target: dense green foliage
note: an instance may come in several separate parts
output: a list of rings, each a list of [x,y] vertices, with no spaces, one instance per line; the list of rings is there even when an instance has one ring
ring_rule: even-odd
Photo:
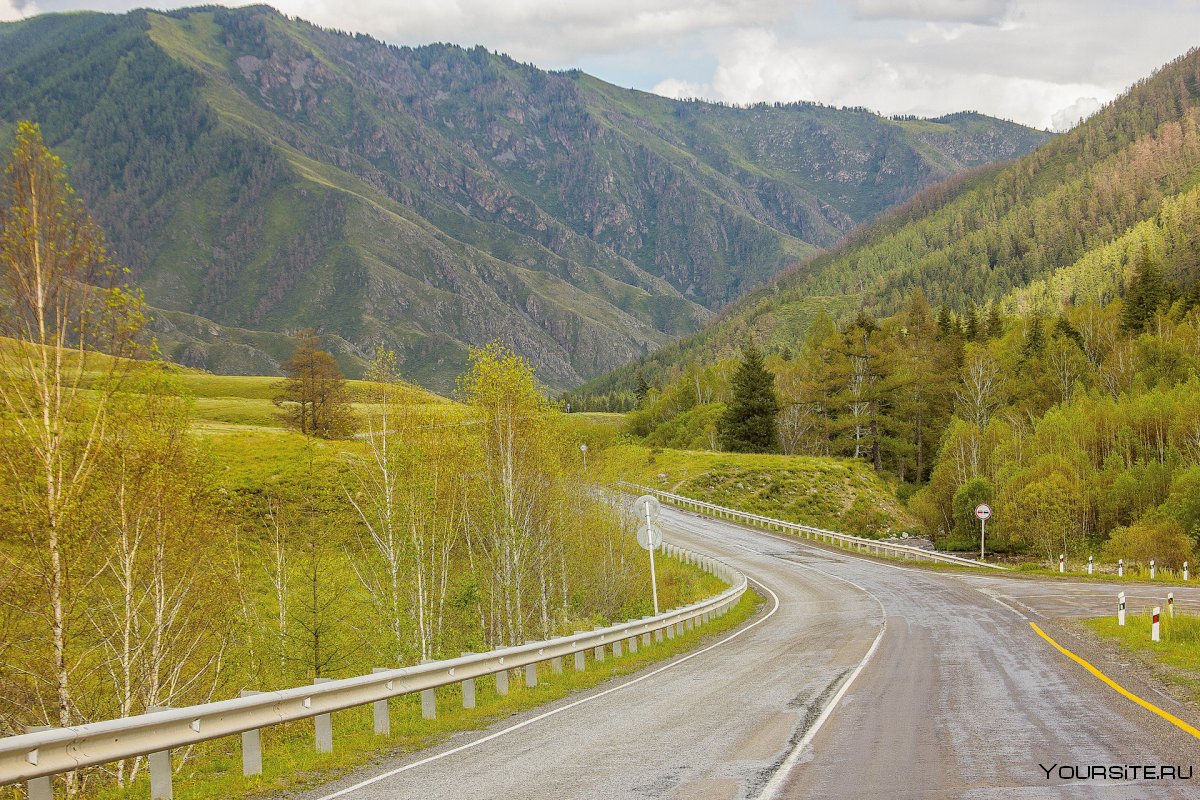
[[[839,329],[826,318],[817,322],[799,351],[767,360],[776,376],[783,407],[776,420],[781,444],[786,453],[857,458],[904,482],[902,494],[926,534],[943,547],[978,548],[979,527],[972,510],[984,501],[997,511],[988,524],[989,548],[1026,553],[1053,563],[1060,552],[1125,558],[1129,563],[1154,557],[1160,566],[1175,566],[1189,558],[1200,535],[1200,376],[1200,311],[1188,294],[1166,286],[1162,298],[1178,297],[1170,306],[1160,302],[1148,323],[1131,330],[1123,303],[1078,306],[1050,319],[1037,312],[1026,317],[1001,316],[994,307],[961,315],[933,311],[917,292],[903,314],[877,321],[862,313]],[[652,444],[712,448],[696,424],[698,410],[719,406],[730,397],[730,361],[703,372],[691,367],[678,381],[652,393],[646,407],[630,415],[628,429]]]
[[[284,331],[318,327],[348,375],[360,374],[380,343],[396,352],[405,377],[445,391],[451,388],[469,349],[502,335],[530,359],[547,385],[564,389],[694,330],[717,308],[931,183],[962,169],[1027,152],[1049,135],[976,115],[898,122],[864,112],[802,104],[735,108],[622,90],[577,72],[551,74],[486,51],[442,45],[406,49],[323,29],[259,8],[46,16],[0,25],[0,141],[18,117],[40,120],[49,142],[71,158],[75,182],[154,305],[159,346],[178,362],[244,374],[274,373],[291,348]]]

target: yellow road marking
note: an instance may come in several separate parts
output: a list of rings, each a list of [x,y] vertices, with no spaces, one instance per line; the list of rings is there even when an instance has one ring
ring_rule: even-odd
[[[1086,660],[1066,649],[1043,631],[1037,624],[1030,622],[1031,627],[1044,639],[1066,656],[1079,664],[1096,677],[1120,694],[1164,719],[1196,738],[1200,740],[1200,730],[1166,711],[1132,693],[1112,680]]]

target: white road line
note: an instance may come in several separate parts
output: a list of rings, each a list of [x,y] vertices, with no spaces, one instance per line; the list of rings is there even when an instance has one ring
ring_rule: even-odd
[[[402,773],[461,752],[527,727],[535,723],[592,701],[614,693],[653,677],[723,645],[765,622],[778,611],[780,604],[779,596],[763,583],[748,576],[748,580],[760,587],[772,597],[774,604],[771,610],[761,618],[719,641],[624,683],[551,710],[465,744],[389,771],[373,777],[323,797],[319,800],[334,800]]]
[[[800,568],[810,570],[850,585],[874,599],[880,608],[883,618],[880,630],[870,648],[854,670],[842,684],[834,695],[824,707],[817,719],[780,765],[758,796],[756,800],[771,800],[778,795],[790,773],[805,750],[811,743],[824,724],[832,715],[840,701],[875,654],[886,631],[887,612],[881,600],[870,591],[852,581],[811,566],[800,564],[794,564]]]

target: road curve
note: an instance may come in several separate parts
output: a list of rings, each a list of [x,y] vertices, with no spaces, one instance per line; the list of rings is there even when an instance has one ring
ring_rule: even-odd
[[[1200,742],[1112,691],[1043,641],[1030,626],[1044,606],[1052,616],[1107,612],[1116,588],[934,573],[860,558],[665,507],[663,519],[667,539],[723,558],[760,583],[774,613],[753,628],[711,649],[617,680],[577,697],[505,721],[486,731],[459,735],[449,743],[300,795],[304,800],[408,798],[890,798],[1179,798],[1200,796],[1200,776],[1192,780],[1078,780],[1046,775],[1041,765],[1199,765]],[[1194,713],[1156,695],[1151,701],[1186,719]],[[1200,593],[1175,591],[1181,602],[1200,601]],[[826,720],[821,715],[840,697]]]

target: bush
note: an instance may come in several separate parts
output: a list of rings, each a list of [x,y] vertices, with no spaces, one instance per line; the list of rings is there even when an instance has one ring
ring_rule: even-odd
[[[980,523],[975,514],[975,508],[982,503],[992,504],[994,495],[992,485],[984,478],[976,477],[964,483],[954,494],[952,502],[955,540],[977,541],[980,533]]]
[[[1128,527],[1116,529],[1103,547],[1103,556],[1112,562],[1122,558],[1128,563],[1147,563],[1153,559],[1157,566],[1168,568],[1180,568],[1184,561],[1194,561],[1194,554],[1191,541],[1180,524],[1174,519],[1139,520]]]

